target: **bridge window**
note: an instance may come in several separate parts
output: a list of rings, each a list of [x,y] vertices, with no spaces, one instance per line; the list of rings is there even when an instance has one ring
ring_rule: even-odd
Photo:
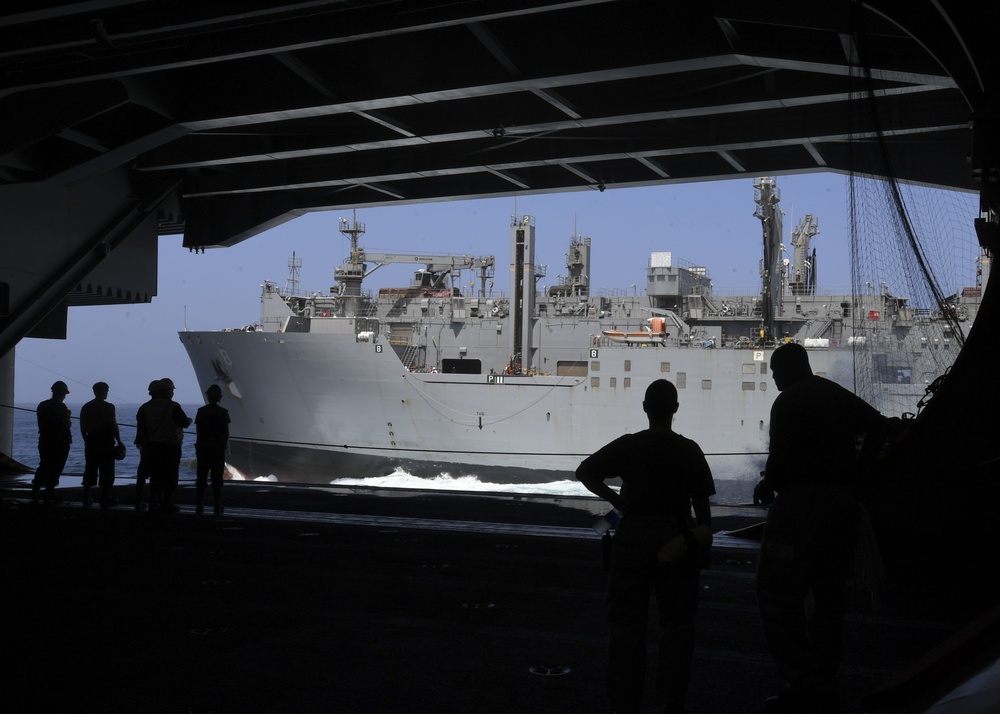
[[[708,379],[703,379],[701,382],[701,386],[702,390],[712,390],[712,380]]]
[[[742,391],[755,391],[755,383],[751,381],[743,381],[742,384]]]
[[[669,373],[671,370],[671,366],[669,362],[660,362],[660,369],[661,373]]]
[[[678,389],[682,389],[686,388],[686,372],[678,372],[676,378],[675,385]]]

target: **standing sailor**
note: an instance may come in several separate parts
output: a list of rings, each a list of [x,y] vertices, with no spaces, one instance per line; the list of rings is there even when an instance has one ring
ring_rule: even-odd
[[[759,558],[756,585],[759,611],[768,648],[786,687],[777,695],[767,699],[763,711],[774,714],[808,712],[817,714],[839,712],[838,672],[843,621],[846,610],[845,590],[864,513],[853,491],[859,468],[882,450],[890,422],[858,396],[831,381],[813,374],[804,346],[788,342],[774,351],[770,363],[773,380],[780,393],[771,407],[769,454],[760,488],[778,494],[768,512]],[[856,446],[859,436],[864,438],[860,454]],[[806,601],[812,599],[811,612],[807,614]]]
[[[39,457],[39,464],[32,481],[32,500],[37,502],[40,488],[44,488],[44,504],[49,505],[55,502],[54,490],[65,467],[72,439],[70,410],[63,403],[69,392],[67,385],[61,380],[53,383],[51,389],[52,397],[38,404],[36,413],[39,437],[38,445]]]
[[[582,462],[575,475],[587,489],[612,504],[622,514],[611,549],[607,620],[610,634],[607,688],[612,707],[619,714],[634,714],[640,711],[645,673],[647,621],[650,595],[655,592],[661,637],[659,642],[658,693],[667,714],[683,713],[693,658],[700,569],[706,564],[711,536],[709,498],[716,490],[709,466],[699,445],[672,430],[672,418],[678,408],[678,392],[671,382],[660,378],[648,386],[643,404],[650,428],[612,441]],[[623,486],[617,494],[604,480],[620,476]]]
[[[196,513],[202,514],[204,494],[210,474],[214,500],[214,515],[221,515],[223,511],[221,496],[225,466],[225,458],[228,445],[230,417],[228,410],[220,406],[222,391],[218,384],[213,384],[205,391],[209,403],[198,409],[195,417],[196,431]]]
[[[115,448],[122,444],[114,405],[107,401],[109,386],[105,381],[93,384],[94,399],[83,405],[80,412],[80,429],[84,440],[85,454],[85,465],[83,477],[83,500],[85,508],[91,505],[90,490],[94,484],[98,484],[101,492],[101,508],[107,508],[112,505],[110,492],[115,479]]]
[[[152,399],[141,406],[137,414],[137,431],[136,442],[142,450],[142,460],[149,473],[151,496],[150,510],[159,510],[163,512],[176,512],[179,508],[171,501],[178,482],[183,430],[192,423],[179,404],[173,401],[174,383],[168,378],[156,381]]]

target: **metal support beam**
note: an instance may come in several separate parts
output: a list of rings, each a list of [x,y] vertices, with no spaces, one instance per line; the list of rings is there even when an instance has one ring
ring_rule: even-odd
[[[15,305],[11,305],[11,315],[0,330],[0,356],[6,355],[30,330],[64,300],[71,290],[97,266],[149,216],[177,187],[177,182],[171,181],[157,187],[143,200],[134,202],[130,207],[124,210],[103,229],[98,231],[50,275],[43,286],[28,294]]]

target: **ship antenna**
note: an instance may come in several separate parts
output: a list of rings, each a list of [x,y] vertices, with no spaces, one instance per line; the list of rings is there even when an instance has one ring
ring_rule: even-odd
[[[297,258],[294,250],[291,257],[288,261],[288,266],[289,270],[286,282],[285,290],[285,294],[289,296],[299,295],[300,271],[302,264],[302,260]]]
[[[365,228],[364,224],[358,224],[356,217],[356,209],[354,209],[352,215],[353,220],[351,224],[348,223],[347,219],[341,218],[339,231],[350,240],[352,256],[357,250],[359,237],[365,232]]]

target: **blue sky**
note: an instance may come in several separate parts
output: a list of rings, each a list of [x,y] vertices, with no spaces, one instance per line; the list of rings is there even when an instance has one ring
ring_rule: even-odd
[[[350,217],[350,211],[314,213],[295,219],[234,247],[193,254],[183,248],[180,235],[160,238],[158,294],[150,304],[70,308],[67,341],[24,339],[15,350],[15,401],[32,404],[49,397],[51,383],[58,378],[70,385],[69,404],[79,404],[92,398],[91,384],[106,380],[123,420],[147,399],[146,388],[150,380],[168,376],[177,384],[176,400],[189,405],[204,401],[177,333],[185,329],[202,330],[238,327],[258,320],[260,284],[266,279],[285,287],[292,252],[302,261],[300,288],[308,293],[333,286],[333,270],[348,254],[348,242],[338,231],[339,217]],[[363,243],[368,250],[495,255],[499,266],[506,265],[510,215],[534,215],[537,234],[536,262],[548,264],[547,285],[566,273],[563,257],[573,232],[592,237],[592,288],[642,288],[650,252],[671,251],[674,256],[708,268],[717,292],[727,287],[752,288],[759,284],[758,265],[762,252],[761,223],[753,217],[753,178],[742,179],[677,185],[523,196],[511,198],[443,202],[359,210],[357,219],[367,225]],[[786,238],[805,212],[818,216],[820,233],[813,244],[819,252],[819,282],[821,291],[845,289],[850,285],[849,242],[845,176],[825,173],[778,177]],[[365,288],[408,284],[412,266],[381,267],[365,284]],[[505,271],[498,270],[498,289],[506,290]]]

